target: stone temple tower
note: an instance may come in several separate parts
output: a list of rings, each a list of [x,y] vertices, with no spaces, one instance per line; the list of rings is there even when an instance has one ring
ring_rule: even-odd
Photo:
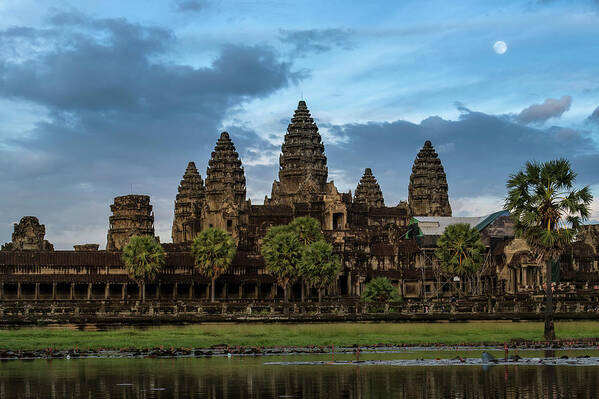
[[[201,230],[201,213],[205,198],[205,190],[204,183],[201,176],[198,172],[194,162],[189,162],[187,168],[178,188],[178,193],[176,197],[173,223],[172,230],[172,239],[174,244],[183,243],[190,243]]]
[[[227,132],[222,132],[213,152],[206,172],[205,189],[205,199],[202,214],[202,228],[217,227],[232,233],[235,238],[240,215],[245,212],[248,205],[246,201],[246,182],[241,160]]]
[[[415,159],[413,166],[408,189],[408,201],[411,211],[414,216],[452,216],[451,207],[449,203],[448,190],[448,186],[444,169],[441,162],[430,141],[427,140]]]
[[[384,207],[384,200],[382,192],[379,185],[370,168],[366,168],[362,177],[356,189],[354,197],[354,203],[367,205],[369,207]]]
[[[326,191],[326,187],[328,174],[327,159],[324,153],[324,148],[318,128],[310,114],[305,101],[300,101],[285,135],[280,157],[279,180],[273,183],[270,203],[278,205],[290,205],[294,203],[307,202],[322,200],[322,196]]]
[[[146,195],[136,195],[132,194],[113,198],[114,202],[110,207],[113,214],[109,219],[110,226],[108,231],[106,251],[118,251],[122,250],[132,236],[136,236],[147,235],[154,236],[154,216],[150,202],[150,197]]]

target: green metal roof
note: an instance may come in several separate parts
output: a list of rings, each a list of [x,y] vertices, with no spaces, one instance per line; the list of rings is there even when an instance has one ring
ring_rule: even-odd
[[[505,216],[509,216],[509,212],[504,210],[503,210],[491,214],[486,217],[474,227],[480,232],[481,231],[500,217]]]

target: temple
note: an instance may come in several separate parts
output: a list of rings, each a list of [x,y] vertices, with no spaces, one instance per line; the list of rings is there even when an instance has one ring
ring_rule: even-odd
[[[448,186],[445,173],[441,161],[434,149],[431,142],[427,140],[424,144],[423,148],[418,153],[413,166],[408,189],[408,201],[412,214],[419,216],[452,216],[451,207],[449,203]]]
[[[333,181],[329,181],[325,145],[305,101],[300,101],[284,136],[279,161],[278,179],[273,182],[270,197],[266,197],[262,205],[254,204],[247,198],[245,171],[233,140],[227,132],[221,133],[209,158],[204,181],[194,162],[188,163],[179,184],[175,200],[171,243],[162,244],[167,253],[167,265],[154,282],[147,282],[147,298],[155,300],[182,300],[194,310],[194,301],[206,301],[209,296],[209,280],[195,271],[189,248],[195,236],[207,228],[216,227],[227,231],[235,240],[238,250],[231,270],[215,281],[218,300],[279,301],[283,291],[268,273],[260,253],[260,242],[270,227],[285,224],[300,216],[311,216],[319,221],[326,239],[331,242],[342,263],[342,270],[336,282],[326,291],[326,297],[339,303],[358,301],[366,283],[376,276],[387,276],[404,298],[421,301],[438,300],[457,294],[475,298],[487,298],[478,303],[490,312],[488,298],[503,298],[508,308],[515,312],[513,297],[523,293],[528,298],[542,291],[545,269],[538,266],[531,250],[523,240],[515,238],[514,227],[510,215],[503,211],[472,217],[453,217],[449,199],[449,190],[443,165],[431,142],[427,140],[416,155],[408,185],[408,199],[395,205],[386,204],[382,190],[371,168],[365,168],[354,192],[339,192]],[[12,242],[5,244],[0,252],[0,300],[117,300],[124,304],[140,298],[139,282],[133,281],[124,270],[119,253],[133,235],[154,235],[154,216],[149,196],[132,194],[116,197],[111,207],[106,249],[100,251],[97,244],[75,244],[75,251],[53,251],[52,244],[45,240],[45,227],[33,216],[24,217],[14,228]],[[485,260],[479,272],[466,284],[455,276],[443,274],[434,254],[437,240],[447,226],[464,222],[480,232],[486,248]],[[559,288],[571,292],[590,292],[598,302],[599,272],[599,228],[588,225],[560,261]],[[292,285],[291,300],[315,298],[316,291],[298,280]]]

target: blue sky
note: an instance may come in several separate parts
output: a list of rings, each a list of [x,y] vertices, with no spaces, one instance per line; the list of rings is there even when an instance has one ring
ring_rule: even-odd
[[[114,196],[135,192],[150,194],[155,209],[157,234],[168,243],[177,186],[189,160],[194,160],[203,176],[213,146],[221,130],[228,130],[243,160],[251,202],[261,203],[276,177],[281,140],[299,98],[305,98],[323,134],[330,176],[341,191],[354,190],[364,168],[370,166],[381,185],[388,206],[406,199],[412,161],[427,138],[438,150],[448,176],[451,202],[456,215],[483,215],[501,207],[506,178],[530,158],[541,161],[566,156],[579,174],[579,185],[591,185],[596,196],[599,192],[599,1],[440,1],[364,2],[352,4],[346,1],[213,1],[209,0],[135,1],[56,1],[0,0],[0,196],[0,241],[9,242],[13,223],[26,215],[37,215],[46,226],[47,237],[58,249],[89,241],[105,245],[110,203]],[[502,55],[493,52],[494,42],[505,41],[509,49]],[[599,220],[599,202],[594,201],[593,220]]]

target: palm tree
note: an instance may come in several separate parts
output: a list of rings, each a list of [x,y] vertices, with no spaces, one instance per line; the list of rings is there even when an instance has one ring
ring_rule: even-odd
[[[323,240],[318,240],[307,246],[303,249],[299,264],[300,274],[307,280],[309,284],[318,288],[318,299],[321,303],[322,293],[322,289],[332,284],[336,279],[341,267],[339,258],[334,254],[332,245]]]
[[[145,236],[133,236],[128,243],[123,249],[122,258],[127,272],[140,286],[142,294],[142,300],[145,301],[145,281],[153,281],[158,271],[162,268],[165,263],[165,251],[157,240],[151,236],[147,235]]]
[[[210,228],[197,235],[192,244],[192,254],[195,260],[195,265],[199,272],[211,279],[211,301],[215,302],[215,280],[221,275],[226,272],[232,263],[236,253],[236,246],[231,236],[221,229],[215,228]]]
[[[297,233],[289,230],[287,226],[277,226],[271,228],[264,238],[261,248],[261,253],[265,261],[268,272],[276,277],[277,281],[284,291],[284,298],[286,304],[288,300],[288,286],[300,276],[299,267],[302,251],[302,245]]]
[[[483,261],[485,248],[478,230],[465,223],[460,223],[447,226],[444,231],[443,235],[437,240],[437,247],[435,254],[439,260],[442,271],[446,273],[463,277],[470,275],[479,269]]]
[[[516,235],[525,238],[527,242],[537,257],[539,263],[545,263],[546,269],[546,301],[544,335],[547,340],[555,340],[555,334],[553,318],[552,283],[552,263],[557,261],[564,250],[571,242],[584,221],[588,220],[592,196],[588,186],[578,190],[574,189],[574,185],[577,175],[572,169],[569,161],[563,158],[542,163],[534,162],[527,162],[519,172],[511,175],[507,183],[508,192],[504,208],[511,213],[515,223]]]

